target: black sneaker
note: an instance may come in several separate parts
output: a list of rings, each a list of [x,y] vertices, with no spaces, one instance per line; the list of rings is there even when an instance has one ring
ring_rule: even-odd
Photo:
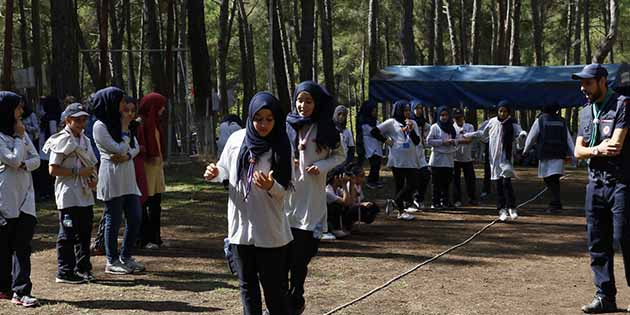
[[[75,273],[69,273],[71,274],[63,275],[57,275],[55,282],[57,283],[76,284],[81,284],[86,282],[85,278],[80,276]]]
[[[77,274],[78,276],[83,278],[86,282],[92,282],[96,281],[96,279],[94,275],[93,275],[91,271],[86,271],[88,272],[77,272]]]
[[[582,311],[585,313],[591,314],[604,313],[615,312],[619,309],[617,309],[616,301],[609,298],[599,296],[595,296],[590,304],[582,306]]]

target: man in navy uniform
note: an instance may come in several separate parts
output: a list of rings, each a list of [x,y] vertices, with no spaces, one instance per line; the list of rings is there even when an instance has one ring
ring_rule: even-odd
[[[627,109],[630,105],[630,100],[610,90],[607,85],[607,71],[601,64],[589,64],[581,72],[573,74],[572,78],[580,81],[581,89],[588,99],[588,103],[580,113],[579,129],[574,152],[576,159],[588,159],[588,179],[585,204],[587,227],[588,248],[591,258],[591,267],[597,292],[591,303],[583,306],[582,311],[586,313],[598,313],[616,311],[616,289],[613,267],[614,247],[620,249],[623,255],[626,283],[630,286],[630,194],[627,187],[630,182],[630,140],[625,134],[630,124],[630,114]]]

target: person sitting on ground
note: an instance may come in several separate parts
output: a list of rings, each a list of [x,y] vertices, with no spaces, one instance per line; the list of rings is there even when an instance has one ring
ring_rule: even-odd
[[[345,174],[344,166],[338,166],[327,174],[326,196],[328,217],[328,231],[322,235],[322,240],[328,240],[345,237],[350,233],[343,230],[343,217],[345,216],[349,206],[353,204],[351,188],[354,188],[354,185],[347,185],[350,181],[350,177]]]

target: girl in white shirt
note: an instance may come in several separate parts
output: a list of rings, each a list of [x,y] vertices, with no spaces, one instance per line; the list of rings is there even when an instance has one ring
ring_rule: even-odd
[[[357,132],[361,131],[361,136],[365,153],[365,158],[369,159],[370,169],[366,185],[370,189],[382,188],[383,184],[380,180],[380,170],[383,157],[383,152],[382,143],[373,136],[372,137],[371,132],[378,124],[377,115],[377,104],[371,101],[367,101],[362,106],[358,114]]]
[[[347,124],[348,108],[342,105],[338,105],[335,109],[333,116],[333,120],[337,129],[340,134],[340,141],[346,152],[346,160],[344,164],[348,164],[352,162],[354,158],[355,152],[355,148],[354,137],[351,131],[347,128]]]
[[[31,296],[32,284],[30,279],[31,269],[31,242],[37,220],[33,184],[31,173],[40,166],[40,160],[36,149],[29,137],[21,120],[23,103],[20,96],[12,92],[0,91],[0,259],[0,299],[12,299],[13,304],[29,307],[38,305],[38,301]]]
[[[288,244],[293,239],[287,218],[284,211],[284,200],[291,183],[292,162],[291,149],[286,131],[282,109],[278,100],[268,92],[260,92],[251,99],[246,129],[236,132],[228,139],[218,163],[209,165],[204,175],[205,179],[217,182],[228,179],[230,183],[228,209],[228,228],[229,240],[239,278],[244,314],[262,314],[262,304],[259,284],[263,288],[266,305],[271,314],[289,314],[288,295],[288,273],[287,256],[289,252]]]
[[[431,180],[431,172],[426,158],[425,151],[427,147],[426,142],[426,137],[430,130],[431,124],[428,123],[424,115],[424,110],[422,105],[419,100],[411,100],[411,116],[418,126],[418,129],[420,138],[420,142],[416,147],[419,166],[417,177],[417,191],[414,197],[414,204],[417,210],[425,207],[424,200],[426,192]]]
[[[456,134],[450,112],[447,107],[441,105],[436,112],[437,118],[437,122],[433,124],[427,137],[427,142],[432,148],[429,164],[431,167],[433,182],[432,208],[437,209],[444,208],[448,208],[452,206],[449,199],[450,184],[452,180],[454,163],[454,157],[457,143]]]
[[[311,81],[305,81],[296,86],[294,94],[294,111],[287,116],[287,131],[296,160],[294,164],[294,182],[295,190],[288,198],[285,205],[294,240],[291,246],[290,263],[290,290],[292,309],[299,314],[305,309],[304,293],[304,284],[310,260],[316,255],[321,235],[327,230],[327,218],[326,195],[325,190],[327,173],[336,166],[342,164],[346,157],[343,146],[340,145],[340,135],[333,122],[333,98],[324,88]]]
[[[517,138],[526,136],[526,132],[523,131],[515,119],[511,117],[511,110],[508,101],[503,100],[498,105],[498,116],[490,119],[487,125],[475,132],[466,134],[465,137],[475,136],[480,137],[484,137],[489,136],[489,146],[491,175],[491,179],[495,182],[497,191],[497,209],[499,212],[499,219],[503,221],[507,220],[508,216],[513,220],[518,219],[515,196],[511,181],[515,174],[512,162],[512,156],[514,141]]]
[[[393,110],[393,117],[385,121],[372,130],[371,134],[376,138],[390,146],[388,161],[388,165],[392,170],[395,182],[396,192],[394,199],[395,205],[399,213],[397,219],[404,220],[415,220],[414,216],[404,212],[407,204],[411,205],[413,194],[416,190],[417,179],[414,177],[419,166],[416,148],[420,143],[420,139],[416,122],[411,119],[411,112],[409,102],[405,100],[399,100],[394,103]]]

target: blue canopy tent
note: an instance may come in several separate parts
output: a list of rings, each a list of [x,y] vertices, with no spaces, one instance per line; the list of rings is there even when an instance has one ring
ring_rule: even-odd
[[[557,102],[564,107],[579,106],[584,104],[586,100],[579,87],[579,82],[571,79],[571,75],[581,70],[584,65],[537,67],[474,65],[463,65],[459,66],[391,66],[379,71],[369,82],[369,99],[378,102],[393,102],[399,99],[418,99],[425,104],[458,106],[462,104],[470,108],[486,108],[504,99],[508,100],[518,109],[540,109],[544,104]],[[610,87],[630,86],[630,66],[626,64],[605,64],[609,74],[608,78]]]

